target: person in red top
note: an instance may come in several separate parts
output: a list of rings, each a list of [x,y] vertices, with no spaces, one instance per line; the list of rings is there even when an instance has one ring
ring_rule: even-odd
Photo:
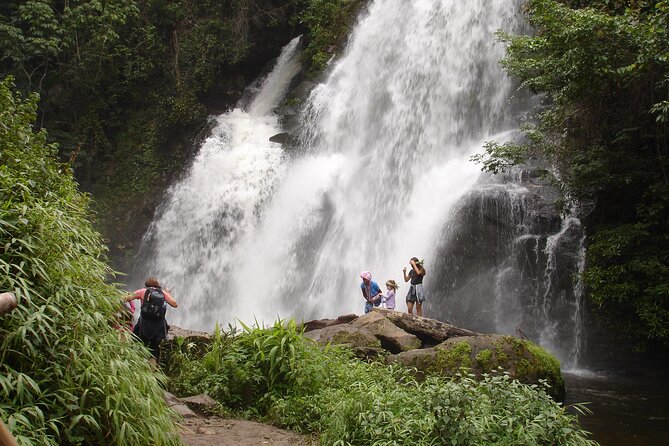
[[[155,359],[156,363],[159,363],[160,357],[160,344],[162,340],[166,338],[168,327],[165,319],[166,307],[169,305],[174,308],[178,307],[177,301],[173,298],[168,289],[162,289],[158,281],[155,277],[149,277],[145,283],[145,287],[137,290],[126,297],[126,301],[131,301],[135,299],[139,299],[141,303],[140,317],[133,330],[134,334],[148,347]]]

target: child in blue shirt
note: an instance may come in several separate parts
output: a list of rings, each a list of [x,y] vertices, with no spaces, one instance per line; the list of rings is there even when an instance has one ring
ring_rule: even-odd
[[[360,275],[362,282],[360,286],[362,291],[363,297],[365,298],[366,302],[364,310],[365,314],[370,312],[373,306],[378,306],[381,304],[381,300],[383,296],[382,292],[380,288],[376,282],[372,281],[372,277],[370,271],[363,271]]]

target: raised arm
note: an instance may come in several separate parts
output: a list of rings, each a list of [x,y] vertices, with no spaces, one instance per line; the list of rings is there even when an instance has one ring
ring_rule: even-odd
[[[418,276],[423,276],[425,273],[425,271],[423,267],[418,265],[414,260],[412,260],[410,261],[412,268]]]
[[[127,302],[131,301],[135,299],[139,299],[142,300],[145,289],[145,288],[134,291],[135,292],[131,293],[126,294],[123,298],[123,300]]]
[[[173,298],[168,289],[162,289],[165,299],[165,300],[168,304],[174,308],[175,308],[179,307],[175,299]]]
[[[405,267],[404,266],[403,271],[404,281],[407,282],[411,279],[410,278],[407,274],[407,268]]]

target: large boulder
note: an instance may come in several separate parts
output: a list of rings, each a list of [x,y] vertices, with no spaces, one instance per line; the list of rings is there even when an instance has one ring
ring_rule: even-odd
[[[371,333],[364,329],[347,324],[340,324],[310,331],[304,334],[305,337],[312,339],[321,345],[333,344],[336,345],[344,345],[352,347],[377,348],[381,349],[381,342]]]
[[[350,325],[367,331],[375,336],[381,343],[382,348],[392,353],[398,353],[415,349],[420,348],[421,342],[415,335],[408,333],[395,325],[380,312],[370,312],[354,320]]]
[[[177,337],[189,339],[192,338],[196,338],[200,340],[210,340],[211,336],[208,332],[184,329],[180,327],[174,325],[170,325],[167,335],[167,340],[172,340]]]
[[[352,326],[349,324],[340,324],[305,332],[304,336],[315,341],[321,345],[331,344],[350,348],[356,356],[362,359],[372,359],[384,353],[380,340],[368,331],[362,328]]]
[[[176,353],[186,351],[190,354],[201,355],[207,351],[212,341],[209,333],[201,331],[188,330],[172,325],[169,328],[167,335],[161,346],[161,361],[168,363],[172,360],[172,356]]]
[[[169,407],[175,412],[184,418],[196,418],[197,416],[187,405],[178,398],[172,394],[168,392],[164,392],[164,399],[168,407]]]
[[[526,384],[539,384],[541,379],[548,384],[547,393],[561,401],[564,397],[564,384],[560,370],[559,361],[540,347],[528,341],[509,336],[495,335],[479,335],[449,339],[433,348],[405,352],[387,357],[387,363],[397,362],[416,369],[420,375],[437,373],[446,376],[453,376],[459,372],[473,373],[479,377],[485,373],[508,373],[510,377]]]
[[[354,314],[349,314],[340,316],[335,319],[326,319],[314,320],[308,321],[302,324],[303,330],[305,333],[314,330],[336,325],[347,324],[355,320],[358,316]]]
[[[204,394],[200,394],[193,396],[180,398],[181,402],[182,402],[188,405],[188,407],[200,413],[206,414],[209,413],[213,413],[218,406],[220,406],[218,402],[208,395]]]
[[[421,340],[423,347],[429,347],[434,346],[450,338],[464,336],[475,336],[481,334],[476,332],[451,325],[447,323],[436,320],[405,313],[379,308],[374,308],[371,313],[377,313],[382,315],[393,324],[399,328],[415,336]]]

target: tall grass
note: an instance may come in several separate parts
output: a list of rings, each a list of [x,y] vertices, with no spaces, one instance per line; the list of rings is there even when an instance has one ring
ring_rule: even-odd
[[[162,399],[161,378],[150,371],[145,350],[136,343],[125,341],[113,327],[115,314],[120,304],[121,292],[105,281],[113,275],[106,262],[104,244],[89,222],[88,198],[79,192],[68,167],[55,162],[56,147],[46,143],[46,131],[33,132],[37,97],[25,100],[13,94],[11,78],[0,82],[0,282],[0,290],[15,292],[19,301],[19,307],[11,314],[0,317],[0,415],[20,444],[51,445],[87,444],[104,445],[179,445],[169,410]]]
[[[205,354],[191,354],[186,347],[174,354],[180,358],[179,365],[170,369],[170,383],[184,394],[207,392],[228,407],[263,417],[275,424],[301,432],[319,433],[322,444],[329,445],[573,445],[596,445],[577,424],[577,419],[556,403],[540,387],[525,385],[511,379],[506,375],[492,375],[479,382],[472,376],[461,376],[454,380],[433,376],[418,382],[411,371],[399,365],[387,366],[379,362],[367,363],[354,358],[349,351],[337,348],[321,349],[311,341],[302,337],[294,322],[278,322],[268,329],[244,326],[241,333],[218,334]],[[215,352],[216,362],[210,357]]]

